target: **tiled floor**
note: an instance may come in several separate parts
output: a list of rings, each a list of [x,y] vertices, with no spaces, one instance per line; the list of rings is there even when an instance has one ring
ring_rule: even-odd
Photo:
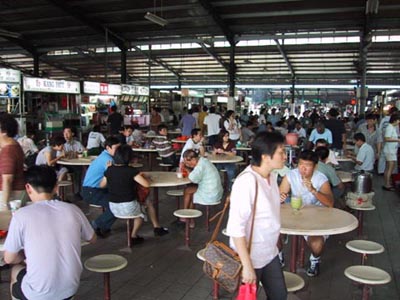
[[[170,234],[160,238],[155,238],[150,224],[146,223],[140,232],[146,239],[145,243],[129,250],[126,247],[125,222],[120,220],[115,223],[111,236],[106,239],[99,239],[95,245],[84,246],[82,252],[82,261],[94,255],[106,253],[112,253],[122,255],[128,259],[128,266],[123,270],[111,274],[111,290],[113,299],[127,299],[148,300],[152,299],[173,300],[183,299],[189,300],[212,299],[211,295],[212,283],[202,272],[202,264],[196,257],[197,250],[203,248],[210,235],[205,230],[202,217],[197,222],[197,226],[192,232],[192,243],[191,250],[183,250],[184,230],[171,224],[175,219],[172,214],[176,206],[175,199],[165,195],[166,189],[160,189],[160,203],[161,223],[170,228]],[[373,288],[372,299],[385,300],[400,299],[400,199],[397,193],[381,191],[382,177],[375,176],[374,181],[374,186],[376,193],[374,202],[377,207],[375,211],[365,213],[364,238],[381,243],[387,250],[382,254],[369,256],[367,264],[379,267],[389,272],[392,277],[392,282],[386,285]],[[313,278],[307,278],[303,269],[297,272],[305,279],[306,285],[304,289],[296,294],[292,299],[313,300],[344,300],[361,299],[361,290],[343,275],[343,271],[347,266],[359,264],[360,256],[347,250],[344,245],[347,241],[356,238],[356,231],[349,233],[330,237],[327,242],[327,247],[323,257],[320,276]],[[103,295],[102,275],[83,270],[80,287],[75,299],[102,299]],[[4,282],[0,284],[0,299],[9,299],[8,283]],[[234,299],[234,296],[221,291],[221,299]],[[289,262],[289,245],[285,245],[286,262]],[[92,218],[98,213],[92,209],[87,217]],[[9,271],[3,271],[3,280],[8,280]],[[88,208],[81,202],[76,203],[83,207],[84,211],[89,212]],[[262,291],[258,299],[266,299]],[[221,235],[221,239],[227,241],[227,238]]]

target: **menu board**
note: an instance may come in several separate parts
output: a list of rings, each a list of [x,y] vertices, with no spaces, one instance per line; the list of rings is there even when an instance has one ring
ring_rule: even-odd
[[[20,83],[20,77],[21,75],[20,71],[17,70],[0,68],[0,82],[7,83]]]
[[[112,84],[96,82],[84,81],[83,84],[83,91],[85,94],[106,95],[121,95],[121,85]]]
[[[60,80],[56,80],[40,78],[28,77],[23,77],[24,91],[41,92],[58,93],[75,94],[80,94],[80,86],[79,82],[68,81]]]

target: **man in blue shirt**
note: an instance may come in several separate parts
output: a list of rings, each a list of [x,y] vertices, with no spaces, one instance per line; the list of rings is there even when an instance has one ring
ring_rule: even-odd
[[[83,184],[82,195],[83,199],[90,204],[99,205],[104,208],[104,212],[96,220],[92,221],[92,225],[98,236],[103,237],[110,231],[112,225],[116,219],[110,210],[109,205],[108,192],[106,188],[100,188],[100,184],[109,163],[113,163],[113,157],[117,148],[120,146],[119,140],[115,137],[108,137],[105,142],[105,149],[90,165],[86,173]]]

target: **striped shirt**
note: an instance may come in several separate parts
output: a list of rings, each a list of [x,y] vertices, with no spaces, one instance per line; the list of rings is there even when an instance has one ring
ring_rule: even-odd
[[[162,157],[169,157],[173,155],[174,155],[175,151],[173,150],[171,142],[168,140],[166,136],[161,136],[159,135],[155,137],[152,142],[158,152],[159,156]]]

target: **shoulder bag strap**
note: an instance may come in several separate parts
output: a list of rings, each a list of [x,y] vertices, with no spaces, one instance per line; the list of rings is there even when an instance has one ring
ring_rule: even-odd
[[[251,252],[251,247],[252,243],[253,233],[255,218],[257,204],[258,196],[258,184],[256,176],[253,175],[253,176],[255,179],[255,197],[253,207],[253,213],[252,217],[250,235],[248,245],[248,249],[250,255]]]

